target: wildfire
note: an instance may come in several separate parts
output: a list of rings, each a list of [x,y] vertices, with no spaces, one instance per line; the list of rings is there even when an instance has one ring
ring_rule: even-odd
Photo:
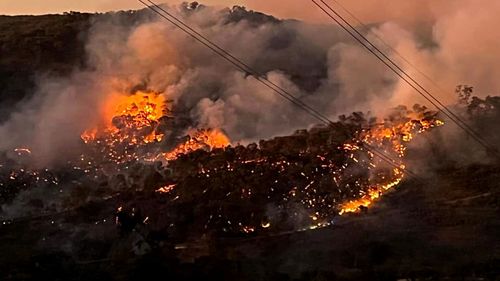
[[[401,175],[388,184],[377,186],[369,190],[368,194],[359,199],[347,202],[341,206],[341,210],[338,215],[342,215],[346,213],[350,213],[359,211],[361,207],[368,207],[386,191],[396,186],[403,180],[404,174],[400,171]]]
[[[172,119],[171,110],[165,96],[154,92],[145,92],[139,91],[132,95],[112,94],[105,102],[101,111],[102,119],[101,125],[88,129],[81,135],[81,139],[87,144],[95,147],[99,154],[103,155],[105,160],[110,160],[118,164],[136,160],[153,161],[159,160],[166,161],[174,160],[181,154],[185,154],[200,149],[210,150],[216,148],[223,148],[230,144],[229,138],[221,131],[217,129],[193,129],[190,133],[187,141],[178,145],[171,151],[164,151],[160,144],[164,137],[166,120]]]
[[[168,161],[176,159],[180,154],[186,154],[195,151],[199,149],[205,149],[209,150],[217,148],[222,148],[227,147],[230,143],[229,138],[221,131],[217,129],[211,129],[207,130],[197,130],[190,133],[189,139],[185,142],[176,147],[173,151],[163,154],[163,158]]]
[[[405,175],[404,159],[408,143],[419,134],[445,123],[436,118],[436,113],[423,110],[414,112],[403,109],[383,120],[369,119],[360,114],[351,119],[344,119],[337,124],[349,133],[340,136],[336,126],[323,127],[292,136],[264,141],[244,147],[231,148],[229,138],[219,129],[191,129],[184,141],[180,141],[174,131],[166,131],[175,123],[165,97],[155,93],[138,92],[133,95],[118,95],[106,101],[102,113],[103,125],[88,129],[81,136],[88,148],[74,164],[73,169],[88,176],[92,180],[111,176],[120,181],[117,187],[124,190],[155,187],[155,196],[166,197],[163,203],[171,212],[182,211],[184,206],[196,204],[199,216],[195,218],[205,230],[213,228],[228,233],[235,232],[251,235],[258,235],[262,232],[290,231],[304,231],[331,226],[337,216],[360,211],[366,209],[387,192],[401,183]],[[5,181],[22,183],[26,179],[41,184],[59,185],[59,179],[49,173],[35,173],[21,170],[7,171]],[[390,156],[392,163],[379,157],[375,150]],[[22,156],[31,152],[25,148],[19,148],[14,151]],[[152,213],[144,222],[159,220]],[[197,151],[195,157],[179,157]],[[274,206],[272,213],[261,206]],[[115,177],[133,171],[130,177]],[[175,149],[164,150],[169,145]],[[171,138],[162,141],[165,135]],[[164,165],[157,165],[159,159]]]
[[[406,143],[410,142],[417,134],[425,132],[432,128],[444,125],[443,121],[433,118],[426,118],[416,113],[412,112],[407,114],[403,120],[397,120],[400,122],[385,122],[369,129],[363,132],[360,138],[363,142],[368,144],[377,148],[388,149],[395,153],[399,162],[392,164],[398,167],[392,169],[390,176],[381,176],[374,179],[376,181],[383,181],[373,185],[369,189],[367,193],[361,194],[361,198],[349,201],[341,205],[340,215],[359,211],[363,207],[368,207],[377,199],[389,190],[397,186],[403,180],[405,167],[403,160],[407,148]],[[344,149],[350,152],[360,150],[360,146],[353,144],[345,144]],[[373,167],[378,167],[374,162],[373,154],[369,153],[372,159],[372,163],[368,163]]]
[[[265,176],[267,168],[277,172],[266,176],[275,179],[269,182],[268,193],[263,193],[248,187],[240,188],[230,185],[223,200],[254,200],[258,198],[276,199],[281,210],[290,210],[292,216],[303,216],[292,208],[300,203],[310,218],[302,222],[305,229],[314,229],[331,225],[333,217],[359,211],[370,206],[386,192],[401,183],[404,178],[406,167],[403,160],[409,142],[417,135],[445,123],[436,118],[436,114],[421,108],[411,111],[402,107],[395,110],[395,114],[380,122],[368,121],[363,118],[353,119],[352,139],[338,146],[345,158],[339,157],[335,147],[320,148],[318,153],[314,158],[316,169],[295,170],[304,162],[273,153],[273,149],[255,148],[251,149],[252,153],[244,154],[223,163],[215,162],[217,166],[198,164],[199,171],[196,177],[207,181],[207,186],[213,184],[210,179],[225,178],[240,171]],[[174,160],[191,161],[179,159],[180,155],[188,154],[198,150],[210,151],[230,146],[230,139],[219,129],[193,129],[189,131],[186,140],[176,145],[169,151],[164,150],[166,143],[161,143],[167,126],[162,126],[164,120],[171,120],[170,110],[164,96],[154,93],[137,92],[133,95],[118,95],[107,101],[103,115],[105,120],[104,125],[87,130],[81,136],[85,143],[95,145],[101,153],[118,164],[124,164],[126,170],[131,160],[160,161],[176,166]],[[250,219],[235,218],[232,214],[223,215],[219,213],[210,215],[206,225],[227,224],[225,229],[238,228],[240,232],[249,234],[261,229],[271,228],[271,221],[266,220],[259,223]],[[155,190],[159,194],[173,197],[172,202],[180,200],[184,183],[174,181]],[[325,182],[321,177],[329,177],[337,188],[331,191],[331,196],[325,194],[325,190],[321,190]],[[388,164],[369,149],[367,145],[390,156],[392,163]],[[292,173],[278,181],[283,173],[287,173],[290,168]],[[293,186],[282,185],[281,181],[289,181]],[[231,149],[224,149],[221,153],[231,153]],[[208,158],[212,157],[212,153],[201,154]],[[222,181],[216,181],[219,189]],[[272,221],[273,225],[279,225],[279,222]],[[300,151],[311,151],[309,147]],[[282,190],[284,195],[277,196]],[[218,222],[212,222],[216,216]],[[296,157],[304,157],[300,154]]]
[[[101,139],[110,144],[127,142],[130,144],[145,144],[157,141],[161,141],[163,137],[163,133],[157,132],[160,118],[168,114],[167,104],[164,96],[153,92],[142,92],[140,91],[132,95],[125,95],[117,94],[111,95],[104,104],[102,112],[104,125],[92,128],[84,132],[81,137],[84,142],[89,143]]]

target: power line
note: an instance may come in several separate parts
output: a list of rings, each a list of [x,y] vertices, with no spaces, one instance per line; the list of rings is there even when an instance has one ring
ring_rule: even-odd
[[[327,117],[295,97],[260,73],[225,50],[212,42],[207,38],[161,7],[153,2],[148,0],[157,10],[147,4],[141,0],[137,0],[149,8],[192,37],[237,67],[244,72],[250,74],[256,79],[270,88],[281,96],[299,107],[303,107],[307,112],[317,119],[328,125],[332,122]],[[171,19],[162,14],[158,10],[163,12],[172,18]]]
[[[391,70],[411,87],[457,125],[472,137],[480,144],[488,150],[492,150],[486,142],[479,137],[477,133],[473,132],[470,128],[445,106],[424,88],[402,69],[384,53],[372,43],[337,12],[322,0],[319,0],[331,11],[353,30],[358,36],[353,33],[349,29],[314,0],[311,1],[318,6],[322,10],[356,40],[365,47],[368,51],[374,55]],[[361,37],[369,45],[367,45],[358,37]],[[409,82],[411,81],[417,85],[417,86]],[[440,106],[444,107],[444,111],[442,110]],[[392,65],[392,66],[387,62],[388,60]],[[418,86],[422,91],[417,88]],[[427,95],[422,92],[423,90]],[[377,51],[376,53],[373,49]]]
[[[329,126],[334,123],[329,118],[298,99],[288,92],[274,83],[268,80],[268,78],[256,71],[245,63],[238,59],[216,44],[212,42],[207,38],[173,15],[150,0],[147,1],[151,3],[151,5],[149,5],[142,0],[137,0],[155,13],[186,33],[191,37],[208,48],[227,61],[231,63],[244,72],[249,74],[270,89],[306,112],[321,122]],[[380,157],[383,161],[396,168],[401,169],[400,165],[396,164],[398,162],[378,149],[364,142],[364,146],[366,150]],[[420,181],[416,174],[406,169],[402,169],[403,172],[415,178]]]
[[[331,7],[323,0],[320,0],[327,8],[337,16],[340,20],[336,18],[317,2],[314,0],[310,0],[333,20],[343,28],[350,35],[398,76],[417,92],[457,125],[488,151],[495,151],[495,149],[491,146],[476,132],[443,104],[420,84],[376,46],[370,41],[353,26],[341,15]]]
[[[383,55],[385,59],[386,59],[414,83],[422,90],[427,94],[447,112],[446,116],[456,123],[458,122],[466,128],[459,127],[465,130],[472,136],[477,137],[478,141],[486,145],[487,150],[494,150],[492,146],[464,121],[447,107],[442,103],[433,95],[419,83],[415,80],[405,71],[401,68],[391,59],[383,52],[376,46],[370,41],[353,26],[329,5],[323,0],[319,0],[324,4],[334,13],[342,19],[344,23],[345,23],[376,50]],[[453,120],[448,114],[449,114],[457,120]],[[400,56],[411,65],[409,62],[400,55]],[[390,48],[395,51],[393,48],[386,44]],[[442,112],[442,109],[438,108],[438,110]],[[379,38],[383,41],[380,37],[376,36]],[[334,2],[339,3],[334,0]]]
[[[423,71],[419,69],[416,65],[409,60],[405,58],[403,54],[400,53],[397,49],[393,47],[386,41],[380,36],[374,32],[371,34],[381,43],[387,48],[389,49],[409,66],[412,68],[435,87],[443,94],[447,94],[447,92],[433,79]],[[352,18],[355,20],[358,25],[363,27],[366,31],[370,27],[362,21],[338,0],[330,0],[333,2]]]
[[[434,80],[425,73],[419,69],[411,62],[407,59],[398,51],[383,39],[382,37],[375,33],[372,33],[373,36],[386,47],[389,49],[400,58],[407,64],[421,75],[427,80],[433,84],[437,89],[444,93],[447,92],[441,88]],[[346,13],[357,22],[357,24],[367,30],[369,29],[369,26],[361,21],[361,20],[348,9],[338,1],[336,0],[330,0],[333,2],[337,5]]]
[[[440,93],[444,94],[448,94],[438,83],[423,71],[421,70],[413,63],[408,59],[405,58],[404,55],[399,52],[396,48],[391,46],[388,42],[384,40],[382,36],[380,36],[375,32],[370,33],[382,44],[394,54],[397,56],[411,68],[419,74],[435,87]],[[338,6],[353,19],[360,26],[367,30],[369,29],[369,26],[362,21],[338,0],[330,0]]]

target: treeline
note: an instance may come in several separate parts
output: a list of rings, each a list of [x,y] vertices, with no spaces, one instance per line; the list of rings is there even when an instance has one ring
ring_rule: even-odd
[[[0,120],[7,117],[13,105],[34,93],[37,78],[43,75],[66,75],[73,70],[86,67],[86,60],[85,45],[92,25],[97,21],[110,19],[114,17],[124,21],[137,22],[141,16],[135,11],[97,14],[70,12],[59,15],[25,16],[0,16]]]
[[[66,75],[75,69],[81,69],[86,67],[86,60],[85,45],[92,27],[98,21],[111,21],[118,24],[126,24],[132,26],[144,21],[153,19],[156,15],[147,9],[136,11],[124,11],[94,14],[74,12],[68,12],[61,15],[21,16],[0,16],[0,121],[4,120],[9,114],[15,104],[34,93],[37,78],[43,75]],[[266,22],[278,23],[278,19],[256,12],[247,10],[243,7],[236,6],[226,11],[226,23],[232,23],[245,20],[254,25],[259,25]],[[180,11],[187,15],[205,7],[195,2],[182,4]]]
[[[61,15],[27,16],[0,16],[0,113],[0,118],[5,118],[6,110],[33,91],[37,75],[43,73],[66,73],[76,66],[84,65],[84,43],[89,26],[91,14],[72,13]]]

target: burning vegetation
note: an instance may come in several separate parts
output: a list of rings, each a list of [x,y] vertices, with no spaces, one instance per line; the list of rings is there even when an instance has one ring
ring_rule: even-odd
[[[452,278],[466,274],[483,279],[485,273],[495,280],[498,254],[491,251],[498,235],[498,163],[493,158],[499,151],[484,152],[451,126],[433,130],[444,125],[441,114],[419,105],[393,108],[385,117],[355,112],[327,125],[319,125],[284,136],[243,145],[235,139],[239,136],[256,140],[289,129],[310,126],[310,120],[277,97],[273,100],[251,82],[251,74],[220,64],[172,30],[158,23],[154,15],[146,10],[93,15],[73,13],[62,16],[22,17],[0,17],[0,24],[4,24],[0,77],[7,85],[0,89],[2,132],[6,137],[0,150],[0,235],[4,254],[0,261],[0,271],[9,280],[26,280],[30,274],[38,279],[129,279],[162,277],[174,280],[222,279],[255,280],[383,280]],[[219,11],[197,3],[183,3],[178,12],[198,30],[236,53],[283,88],[299,95],[304,102],[331,117],[341,104],[348,108],[364,107],[407,92],[398,86],[400,81],[381,69],[374,75],[359,74],[359,66],[373,63],[336,32],[324,37],[330,27],[277,19],[239,7]],[[500,97],[473,98],[471,87],[461,86],[456,89],[460,99],[452,110],[495,146],[500,140],[489,132],[497,132],[500,118]],[[463,38],[462,27],[456,36],[407,36],[391,25],[375,24],[365,31],[404,35],[399,38],[418,38],[407,51],[416,51],[429,58],[453,63],[455,44],[445,44],[449,39]],[[468,58],[469,67],[456,67],[441,81],[457,81],[474,76],[477,62],[489,69],[484,60]],[[494,73],[480,72],[473,83],[485,86]],[[414,168],[423,181],[412,181]],[[238,34],[236,43],[233,36],[220,37],[216,34]],[[442,33],[449,23],[437,25]],[[492,54],[473,50],[466,54]],[[454,135],[461,141],[447,141]]]
[[[126,143],[132,146],[147,144],[156,141],[161,141],[163,137],[162,133],[158,131],[158,127],[160,119],[168,114],[167,105],[162,95],[155,93],[139,92],[132,95],[111,95],[106,102],[103,110],[104,122],[104,126],[93,128],[82,133],[82,139],[85,143],[94,142],[105,142],[106,145],[113,146],[118,143]]]
[[[190,229],[197,233],[213,232],[223,234],[233,233],[276,232],[311,229],[330,225],[336,216],[351,212],[356,212],[368,206],[381,195],[401,182],[405,174],[403,158],[407,143],[416,135],[443,124],[434,113],[416,105],[412,111],[404,107],[397,108],[389,118],[381,120],[375,118],[367,119],[359,112],[327,127],[320,126],[308,131],[298,131],[293,136],[277,138],[246,146],[227,147],[223,149],[201,150],[182,155],[167,164],[170,174],[167,178],[167,188],[163,185],[157,189],[164,197],[159,205],[151,204],[147,206],[138,199],[130,204],[144,206],[151,220],[164,227],[168,225],[183,226],[187,218],[194,221]],[[373,153],[375,149],[391,156],[396,161],[388,163]],[[186,209],[186,205],[196,207]]]
[[[94,146],[102,152],[108,150],[107,156],[118,163],[123,161],[151,159],[151,153],[145,153],[148,146],[161,143],[170,126],[169,122],[173,119],[169,101],[159,93],[139,91],[131,95],[112,95],[105,104],[103,111],[104,125],[89,129],[82,134],[81,138],[86,144]],[[158,153],[153,159],[166,161],[175,159],[180,154],[185,154],[200,149],[206,149],[221,148],[229,145],[229,139],[220,130],[206,129],[193,130],[189,132],[186,141],[179,144],[171,151]]]
[[[82,199],[73,191],[65,202],[66,207],[82,204],[93,198],[117,198],[122,215],[129,210],[141,210],[149,224],[173,237],[195,236],[207,233],[226,235],[312,229],[331,225],[336,216],[359,211],[369,206],[383,194],[400,183],[405,176],[404,158],[407,144],[417,135],[444,124],[437,117],[437,113],[417,105],[410,109],[402,106],[397,108],[385,119],[373,118],[360,113],[340,117],[340,121],[329,126],[318,126],[308,131],[298,131],[292,136],[277,138],[246,146],[232,144],[227,136],[219,129],[189,129],[186,137],[178,137],[175,132],[175,116],[172,104],[162,93],[139,91],[129,95],[110,95],[101,110],[101,123],[83,132],[81,138],[85,151],[79,159],[68,163],[74,172],[59,177],[56,171],[44,171],[55,174],[42,179],[37,171],[27,172],[26,167],[10,171],[5,190],[26,189],[37,182],[32,182],[32,176],[48,185],[77,180],[79,187],[97,185],[101,187],[97,193],[91,186]],[[28,149],[17,149],[18,157],[29,157]],[[140,194],[131,198],[125,195],[136,192]],[[30,178],[17,175],[28,172]]]
[[[402,106],[393,109],[386,118],[376,118],[357,112],[347,116],[340,116],[339,121],[326,126],[317,126],[309,130],[297,130],[293,135],[266,140],[244,146],[232,143],[220,129],[189,129],[185,137],[177,137],[172,124],[176,117],[170,102],[159,94],[138,92],[126,98],[115,99],[116,103],[109,109],[110,115],[103,114],[104,125],[90,128],[82,133],[82,144],[86,151],[77,159],[58,169],[35,169],[29,167],[30,157],[34,152],[28,147],[19,148],[4,156],[0,170],[1,199],[5,206],[19,198],[20,191],[50,191],[60,196],[59,200],[45,201],[32,198],[24,203],[23,207],[32,210],[30,216],[37,215],[37,224],[48,219],[50,227],[56,227],[65,235],[72,235],[71,225],[115,234],[106,238],[113,249],[88,256],[87,250],[75,250],[78,257],[90,263],[133,259],[160,251],[167,256],[175,256],[186,261],[213,254],[211,247],[221,241],[242,241],[242,246],[254,240],[262,241],[290,235],[306,235],[299,232],[357,220],[351,217],[339,219],[347,214],[366,210],[380,197],[400,184],[407,175],[405,159],[409,143],[420,134],[443,125],[438,113],[418,105],[409,108]],[[488,123],[491,118],[498,119],[499,100],[495,96],[482,99],[468,97],[464,104],[464,110],[476,120]],[[4,228],[14,227],[27,218],[6,217],[2,222]],[[102,247],[91,238],[84,238],[85,247]],[[463,200],[488,199],[489,192],[479,196],[470,196]],[[329,231],[329,235],[340,230],[338,227],[307,234],[314,235]],[[466,202],[459,198],[443,205]],[[350,233],[341,232],[332,241]],[[342,256],[345,251],[336,250],[335,256]],[[380,153],[387,155],[391,160],[380,157]],[[384,228],[386,224],[379,222],[377,227]]]

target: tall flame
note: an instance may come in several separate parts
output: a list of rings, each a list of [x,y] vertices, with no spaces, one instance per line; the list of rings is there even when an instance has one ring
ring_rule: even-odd
[[[164,139],[164,132],[159,129],[162,117],[168,116],[171,111],[164,96],[153,92],[144,92],[140,91],[132,95],[112,94],[105,102],[101,112],[103,125],[93,127],[85,131],[81,136],[82,140],[87,144],[97,144],[106,148],[109,158],[114,160],[120,162],[124,159],[136,159],[140,156],[132,152],[128,147],[136,148],[142,145],[160,142]],[[228,146],[230,142],[229,138],[221,131],[217,129],[199,129],[193,130],[189,133],[189,139],[184,143],[180,144],[173,150],[169,152],[160,152],[157,156],[145,155],[144,159],[157,159],[169,161],[175,159],[181,154],[185,154],[200,149],[207,149],[222,148]]]
[[[103,121],[103,125],[86,130],[81,137],[86,144],[101,138],[113,143],[118,142],[124,142],[128,141],[132,144],[144,144],[162,140],[163,134],[156,131],[159,119],[167,114],[167,106],[164,96],[153,92],[142,92],[140,91],[132,95],[112,94],[105,102],[102,111]]]
[[[190,138],[185,142],[176,147],[173,151],[163,154],[163,157],[166,161],[175,159],[181,154],[186,154],[195,151],[199,149],[209,149],[222,148],[227,147],[230,143],[229,138],[221,131],[217,129],[211,129],[207,130],[197,130],[190,133]]]

